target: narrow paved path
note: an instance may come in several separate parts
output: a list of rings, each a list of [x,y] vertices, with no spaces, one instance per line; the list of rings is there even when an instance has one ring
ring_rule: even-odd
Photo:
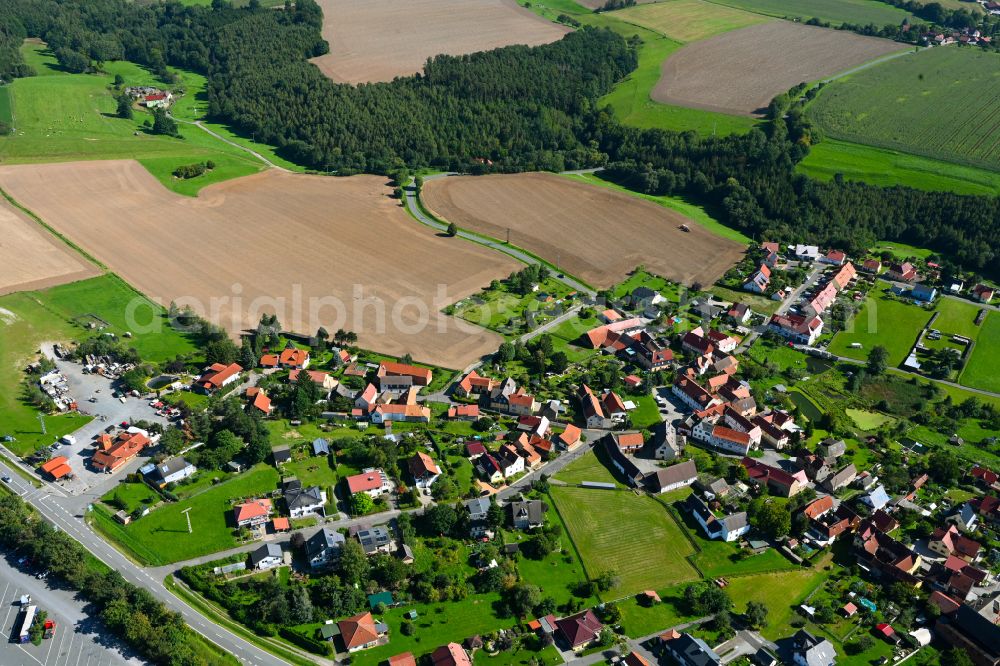
[[[193,121],[185,120],[170,116],[174,120],[179,123],[196,126],[213,137],[225,143],[251,155],[269,167],[280,171],[291,172],[290,170],[276,164],[258,152],[252,149],[237,143],[221,135],[205,126],[202,121]]]

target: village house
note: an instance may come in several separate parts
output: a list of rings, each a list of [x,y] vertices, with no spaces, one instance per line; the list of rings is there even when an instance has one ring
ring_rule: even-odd
[[[978,559],[981,547],[980,543],[961,534],[953,524],[946,527],[937,527],[929,539],[928,544],[929,549],[945,557],[955,556],[966,562],[974,562]]]
[[[259,412],[265,416],[269,416],[273,409],[271,401],[264,391],[256,387],[247,390],[247,396],[252,397],[246,408]]]
[[[882,262],[878,259],[866,259],[861,265],[861,270],[866,273],[873,275],[878,275],[882,268]]]
[[[818,316],[807,317],[795,314],[781,315],[776,314],[771,317],[768,326],[769,330],[791,341],[806,345],[813,345],[822,333],[823,327],[823,320]]]
[[[371,414],[371,422],[374,424],[382,424],[392,421],[428,423],[431,417],[431,412],[430,408],[419,404],[377,404]]]
[[[582,432],[580,428],[571,424],[566,426],[565,430],[557,436],[559,446],[560,446],[566,450],[573,450],[580,445],[581,441]]]
[[[479,420],[481,416],[479,405],[454,405],[448,409],[446,415],[449,420],[454,420],[474,422]]]
[[[343,534],[329,527],[324,527],[306,540],[305,549],[311,568],[318,569],[328,566],[335,562],[339,557],[346,540]]]
[[[293,369],[289,372],[289,382],[296,382],[303,371],[312,381],[327,392],[335,388],[338,384],[337,379],[329,373],[321,371]]]
[[[743,286],[744,290],[759,294],[765,294],[769,286],[771,277],[771,270],[766,263],[762,263],[757,271],[755,271]]]
[[[793,248],[793,254],[799,259],[803,261],[814,261],[819,258],[820,254],[818,246],[798,244]]]
[[[285,500],[289,511],[290,517],[294,519],[313,514],[321,516],[325,515],[324,508],[327,502],[327,494],[317,486],[312,486],[307,488],[301,488],[284,493]]]
[[[263,524],[268,520],[273,510],[271,500],[264,498],[253,500],[239,504],[234,507],[234,520],[237,527],[251,527]]]
[[[496,485],[502,482],[504,478],[504,471],[496,457],[490,453],[486,453],[477,459],[476,470],[481,477],[489,483]]]
[[[665,342],[658,340],[644,330],[631,337],[628,349],[633,355],[638,364],[647,370],[655,372],[669,368],[674,358],[673,352]]]
[[[611,437],[621,453],[630,455],[636,453],[642,449],[644,445],[643,433],[639,432],[626,433],[612,434]]]
[[[372,648],[387,642],[388,627],[379,621],[377,624],[369,611],[340,621],[338,627],[346,650],[350,653]]]
[[[511,445],[504,445],[498,451],[495,459],[498,464],[502,474],[505,479],[525,471],[525,461]]]
[[[283,564],[283,553],[280,545],[275,543],[268,543],[261,546],[249,554],[249,561],[251,568],[260,571],[268,570]]]
[[[834,666],[836,662],[836,652],[830,641],[824,638],[819,638],[804,629],[799,629],[793,637],[792,642],[792,653],[794,664],[798,666]]]
[[[491,504],[490,498],[486,497],[480,497],[465,501],[463,505],[469,513],[469,524],[470,536],[474,538],[478,538],[485,535],[489,532],[488,518],[488,514]]]
[[[431,662],[432,666],[472,666],[472,662],[464,649],[457,643],[452,642],[445,646],[438,647],[431,654]]]
[[[782,450],[788,446],[790,441],[790,434],[796,425],[790,415],[783,411],[775,410],[770,412],[753,416],[751,422],[761,429],[761,440],[777,450]]]
[[[581,345],[593,349],[611,349],[616,352],[627,346],[621,339],[630,333],[640,331],[643,326],[642,320],[637,318],[631,318],[617,321],[597,327],[586,332],[580,339]]]
[[[745,456],[755,445],[753,435],[719,424],[719,416],[701,419],[691,431],[691,438],[695,440],[727,452]]]
[[[669,422],[664,422],[653,430],[654,458],[658,460],[670,461],[676,459],[682,453],[685,441],[684,437],[679,435],[674,425]]]
[[[147,431],[136,428],[129,428],[128,430],[122,431],[114,438],[107,434],[101,434],[98,440],[97,450],[91,459],[91,466],[95,471],[111,473],[125,465],[141,453],[144,448],[152,443]]]
[[[582,650],[595,642],[604,628],[592,610],[588,609],[574,615],[560,619],[555,622],[558,634],[571,650],[576,651]]]
[[[779,244],[775,242],[762,242],[760,248],[761,252],[763,256],[762,261],[771,268],[775,267],[779,261],[781,248]]]
[[[769,465],[745,456],[740,463],[747,469],[750,480],[755,483],[766,486],[775,494],[785,497],[792,497],[807,487],[807,479],[804,471],[800,470],[792,474],[778,467]]]
[[[454,387],[453,394],[462,398],[468,398],[489,393],[495,387],[496,381],[491,378],[481,376],[473,369],[459,381]]]
[[[392,362],[382,362],[378,368],[377,375],[380,379],[384,377],[401,376],[406,376],[411,378],[414,385],[421,386],[427,386],[432,382],[433,374],[430,369],[407,364]]]
[[[621,422],[627,415],[624,403],[618,395],[612,391],[605,391],[599,399],[587,385],[583,384],[579,389],[578,396],[581,402],[582,413],[588,428],[599,429],[608,429]]]
[[[349,528],[348,532],[349,536],[357,539],[366,555],[370,555],[381,552],[386,553],[390,553],[396,550],[396,543],[388,529],[383,525],[371,527],[363,526],[356,526]]]
[[[291,347],[287,347],[279,354],[279,364],[283,369],[296,370],[302,370],[307,368],[310,362],[310,355],[307,350]]]
[[[886,279],[891,281],[912,282],[917,279],[918,275],[914,266],[908,262],[892,263],[885,274]]]
[[[203,393],[207,394],[229,385],[237,381],[243,369],[239,364],[234,363],[227,365],[219,363],[215,363],[207,367],[196,381],[194,385],[195,389]]]
[[[878,530],[868,522],[863,522],[855,536],[854,543],[859,564],[877,576],[883,576],[895,581],[903,582],[910,585],[919,585],[921,581],[914,574],[920,567],[922,561],[920,556],[898,541]]]
[[[417,451],[414,456],[407,461],[408,469],[416,487],[421,489],[428,488],[439,478],[441,471],[429,455],[421,451]]]
[[[686,404],[691,409],[696,411],[706,409],[721,402],[696,382],[690,377],[684,374],[678,374],[672,386],[672,392]]]
[[[155,470],[160,482],[161,487],[171,483],[177,483],[191,476],[197,471],[196,467],[181,457],[174,457],[163,462],[156,466]]]
[[[752,311],[749,306],[743,303],[734,303],[727,313],[727,316],[731,323],[738,325],[742,325],[748,322],[752,315]]]
[[[695,462],[691,459],[662,469],[651,472],[645,476],[644,483],[647,489],[654,494],[660,494],[691,485],[697,480],[698,474]]]
[[[684,505],[704,531],[708,538],[730,542],[735,541],[748,532],[750,528],[746,512],[739,512],[718,518],[701,498],[693,494],[685,500]]]
[[[712,342],[706,335],[703,328],[699,326],[685,334],[682,339],[682,349],[687,352],[699,356],[711,356],[715,348]]]
[[[949,645],[965,651],[976,666],[1000,666],[1000,627],[969,606],[962,603],[954,612],[942,614],[934,628],[939,637]]]
[[[545,507],[541,500],[528,500],[526,501],[512,501],[509,505],[512,524],[515,529],[524,530],[540,527],[544,522],[544,515]]]
[[[990,303],[995,295],[995,289],[987,285],[981,283],[974,286],[972,290],[972,295],[974,299],[982,303]]]
[[[701,639],[686,633],[681,633],[678,637],[667,640],[661,642],[663,651],[667,654],[680,666],[718,666],[723,663],[721,657],[717,654]]]
[[[348,476],[346,481],[350,495],[352,495],[363,492],[374,498],[391,492],[393,487],[389,478],[382,469],[369,469],[360,474]]]
[[[857,471],[854,464],[850,463],[838,471],[831,474],[826,478],[822,480],[822,488],[828,492],[834,493],[848,486],[854,481],[857,476]]]
[[[838,250],[830,250],[823,256],[819,258],[819,262],[836,266],[841,266],[846,262],[847,257],[845,252]]]

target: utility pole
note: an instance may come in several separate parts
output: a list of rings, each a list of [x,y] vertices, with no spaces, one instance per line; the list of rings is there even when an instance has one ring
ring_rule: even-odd
[[[185,516],[187,520],[187,523],[189,534],[192,533],[192,527],[190,518],[189,513],[192,507],[188,507],[188,508],[183,510],[182,512]]]
[[[41,432],[43,435],[47,434],[46,426],[44,420],[44,415],[42,412],[38,412],[38,417],[41,427]]]

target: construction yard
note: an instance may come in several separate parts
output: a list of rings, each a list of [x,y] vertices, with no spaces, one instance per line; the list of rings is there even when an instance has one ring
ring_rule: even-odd
[[[0,167],[0,188],[155,301],[189,306],[233,332],[255,325],[262,313],[276,311],[285,328],[311,333],[321,325],[332,331],[342,328],[358,332],[360,345],[450,368],[461,368],[498,347],[501,336],[439,313],[444,306],[469,295],[521,266],[503,255],[463,241],[442,237],[408,219],[380,177],[329,178],[269,171],[205,188],[196,199],[170,193],[137,162],[123,160]],[[61,197],[50,197],[52,182],[59,182]]]
[[[901,45],[886,39],[862,36],[846,31],[836,31],[784,21],[773,21],[739,29],[686,45],[674,53],[663,63],[662,76],[650,95],[657,102],[738,115],[761,115],[773,97],[799,84],[828,77],[901,49]]]
[[[744,248],[739,243],[716,235],[678,212],[618,191],[574,181],[551,174],[534,173],[475,177],[452,177],[427,180],[422,195],[425,205],[438,217],[468,230],[504,240],[510,235],[510,242],[531,252],[599,288],[608,287],[620,281],[640,263],[656,274],[680,283],[710,285],[739,260]]]
[[[98,274],[99,269],[45,230],[40,225],[4,199],[0,199],[0,227],[4,232],[0,244],[0,296],[16,291],[38,289],[83,279]]]
[[[393,0],[368,0],[361,2],[342,0],[317,0],[324,13],[323,37],[330,45],[330,52],[312,60],[324,74],[335,81],[355,84],[364,82],[389,81],[398,76],[409,76],[421,70],[428,58],[438,54],[461,55],[516,44],[535,46],[558,40],[570,30],[541,18],[511,0],[481,0],[473,3],[466,0],[410,0],[404,3]]]

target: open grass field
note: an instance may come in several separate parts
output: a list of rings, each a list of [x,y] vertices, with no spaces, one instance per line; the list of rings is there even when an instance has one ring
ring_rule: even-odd
[[[966,301],[950,298],[942,298],[938,301],[936,309],[938,314],[933,327],[946,334],[956,334],[976,340],[983,328],[975,325],[975,320],[981,308],[978,304]]]
[[[82,314],[95,314],[111,324],[107,331],[119,334],[131,329],[136,333],[130,342],[145,359],[156,362],[194,351],[195,347],[189,340],[166,326],[162,311],[115,276],[108,274],[40,291],[19,292],[0,297],[0,435],[11,434],[18,440],[6,445],[17,454],[25,455],[84,425],[90,418],[74,414],[45,417],[47,435],[41,432],[36,409],[20,401],[18,386],[24,377],[23,368],[34,360],[42,342],[66,342],[88,338],[94,333],[72,320]],[[130,327],[126,321],[125,308],[131,302],[137,320],[143,327]]]
[[[598,490],[553,486],[551,494],[591,578],[609,569],[619,572],[620,583],[607,594],[607,598],[616,598],[648,589],[659,589],[676,583],[698,579],[698,574],[685,558],[693,552],[693,548],[665,508],[653,499],[626,491]]]
[[[668,0],[670,1],[640,5],[616,12],[615,17],[621,20],[641,26],[682,42],[695,41],[733,30],[768,21],[767,17],[718,5],[702,0]]]
[[[0,121],[9,125],[13,122],[13,111],[11,103],[11,99],[8,86],[4,85],[0,85]]]
[[[907,12],[876,0],[711,0],[715,3],[765,15],[803,21],[814,18],[836,25],[847,23],[863,25],[873,23],[879,26],[888,24],[899,25],[903,20],[911,15]]]
[[[613,483],[619,486],[623,487],[615,478],[607,466],[603,464],[596,454],[595,450],[591,450],[559,471],[554,478],[568,484],[578,484],[585,481],[608,483]]]
[[[820,569],[732,577],[726,591],[734,601],[734,612],[740,613],[744,612],[748,601],[755,600],[763,602],[769,609],[768,626],[760,631],[764,637],[773,640],[791,633],[788,624],[793,614],[793,610],[815,587],[821,583],[825,575]]]
[[[330,52],[312,60],[325,75],[338,82],[356,83],[391,80],[398,76],[409,76],[421,70],[428,58],[438,54],[461,55],[514,44],[539,45],[558,40],[571,29],[544,20],[511,0],[483,0],[473,3],[463,0],[413,0],[403,3],[392,0],[318,0],[324,13],[323,36],[330,45]]]
[[[324,324],[329,331],[344,328],[358,332],[360,345],[398,356],[411,352],[415,359],[444,367],[460,368],[500,345],[499,335],[439,314],[442,307],[479,290],[494,278],[504,277],[521,265],[506,257],[470,243],[442,237],[411,221],[388,193],[384,180],[378,177],[330,178],[270,171],[206,188],[195,200],[172,195],[134,160],[0,167],[0,187],[156,301],[190,306],[233,332],[254,324],[263,312],[276,311],[286,329],[309,332]],[[49,197],[51,182],[61,183],[61,197]]]
[[[162,506],[125,527],[102,515],[95,516],[100,530],[118,542],[135,557],[150,565],[161,565],[185,560],[237,546],[233,533],[236,527],[232,522],[232,506],[234,501],[273,490],[278,486],[279,473],[270,465],[262,464],[187,499]],[[188,534],[186,518],[181,512],[189,507],[193,532]]]
[[[23,290],[37,289],[82,279],[96,275],[100,271],[97,266],[89,262],[5,199],[0,199],[0,229],[4,229],[0,241],[0,295]]]
[[[929,49],[868,68],[840,79],[827,86],[808,108],[809,115],[828,135],[837,139],[876,146],[1000,171],[1000,121],[995,112],[1000,96],[1000,55],[975,49],[950,46]]]
[[[989,313],[983,323],[970,358],[960,378],[960,382],[967,386],[996,392],[1000,392],[1000,313],[994,311]]]
[[[900,45],[891,41],[783,21],[771,21],[729,32],[684,46],[664,61],[661,78],[652,92],[652,99],[665,103],[724,113],[747,115],[760,114],[774,96],[800,83],[824,78],[900,49]]]
[[[1000,191],[1000,173],[967,165],[963,165],[892,150],[832,139],[827,139],[811,147],[809,155],[797,165],[797,170],[811,177],[828,181],[840,173],[845,180],[860,181],[882,186],[901,185],[931,191],[950,191],[960,194],[995,195]]]
[[[838,355],[861,360],[866,360],[873,346],[882,345],[889,351],[889,366],[898,366],[903,362],[914,344],[919,332],[931,317],[931,313],[915,305],[887,299],[880,293],[866,299],[865,304],[845,330],[836,334],[828,348],[830,352]],[[851,348],[851,343],[862,343],[862,348]]]
[[[181,139],[154,135],[143,131],[142,122],[152,116],[138,109],[132,121],[115,117],[116,103],[110,87],[116,74],[121,74],[127,85],[163,85],[149,72],[130,62],[108,62],[104,74],[69,74],[58,68],[53,57],[42,44],[27,43],[21,51],[39,75],[16,80],[8,86],[15,112],[15,133],[0,139],[0,160],[7,164],[127,158],[137,158],[165,186],[182,194],[193,195],[202,187],[214,182],[254,173],[262,169],[264,165],[248,154],[224,143],[193,126],[180,125]],[[182,119],[191,111],[195,90],[204,84],[204,78],[193,75],[182,75],[180,87],[191,88],[191,92],[175,104],[177,116]],[[172,172],[176,167],[206,160],[213,160],[217,167],[201,177],[185,180],[174,179]]]
[[[876,412],[848,408],[844,411],[850,419],[862,430],[871,432],[876,430],[883,425],[894,420],[893,417]]]
[[[552,174],[517,174],[476,177],[450,177],[426,181],[423,191],[423,199],[427,207],[440,217],[464,228],[504,240],[509,230],[511,242],[540,256],[597,287],[609,287],[622,279],[640,263],[651,271],[677,282],[711,284],[739,259],[744,247],[740,244],[720,237],[680,213],[614,190],[576,182]],[[688,224],[691,232],[683,232],[679,226]]]

